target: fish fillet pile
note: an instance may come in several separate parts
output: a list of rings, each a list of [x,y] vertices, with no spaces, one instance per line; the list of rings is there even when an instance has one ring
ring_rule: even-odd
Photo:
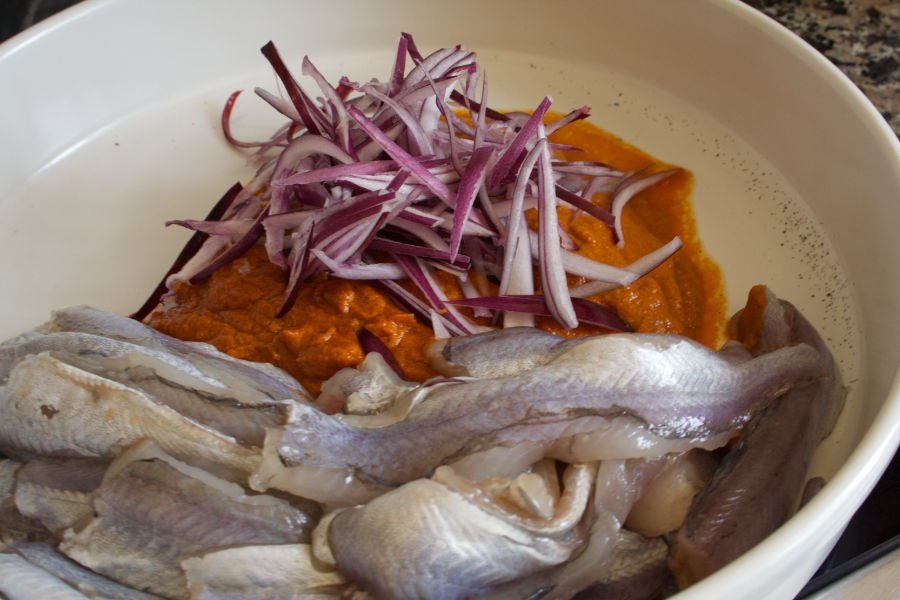
[[[531,328],[513,328],[436,342],[429,355],[442,376],[420,385],[399,379],[379,354],[371,353],[359,367],[338,372],[315,399],[286,374],[270,366],[232,359],[207,345],[171,339],[133,320],[85,306],[57,311],[47,324],[0,345],[0,514],[0,594],[6,597],[121,598],[486,598],[657,597],[694,582],[729,562],[778,527],[796,508],[813,450],[834,424],[843,402],[843,389],[829,351],[811,325],[792,306],[761,287],[754,292],[765,300],[735,317],[743,333],[716,352],[682,337],[628,333],[565,340]]]

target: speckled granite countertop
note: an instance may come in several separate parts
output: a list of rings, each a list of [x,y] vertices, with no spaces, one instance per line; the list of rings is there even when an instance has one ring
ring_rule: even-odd
[[[797,34],[823,54],[857,84],[890,123],[894,131],[900,135],[900,60],[897,55],[900,50],[900,0],[745,0],[746,3],[760,10]]]

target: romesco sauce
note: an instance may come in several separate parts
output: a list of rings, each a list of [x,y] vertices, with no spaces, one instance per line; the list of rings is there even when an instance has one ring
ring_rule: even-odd
[[[262,247],[258,245],[196,286],[180,282],[146,321],[156,329],[180,339],[208,342],[227,353],[243,359],[272,363],[293,374],[314,396],[320,392],[321,383],[341,368],[359,365],[364,357],[356,336],[362,328],[376,335],[392,350],[408,379],[422,381],[435,374],[427,363],[425,350],[433,338],[431,329],[394,304],[384,293],[367,283],[337,279],[323,273],[303,284],[294,307],[283,318],[276,318],[287,279],[283,271],[268,261]],[[685,244],[677,254],[644,278],[628,286],[591,298],[613,308],[635,331],[686,335],[712,347],[718,345],[724,324],[725,302],[720,269],[705,255],[698,239],[690,205],[692,174],[685,169],[635,196],[626,206],[622,217],[625,245],[618,249],[608,227],[584,213],[578,214],[562,204],[559,209],[560,222],[578,245],[580,254],[621,267],[658,248],[678,234]],[[584,152],[568,153],[567,159],[605,162],[616,169],[665,168],[644,152],[584,121],[577,121],[553,135],[553,141],[582,148]],[[549,318],[539,318],[538,326],[564,336],[602,333],[598,328],[584,326],[567,332]],[[609,209],[608,199],[599,193],[593,200]],[[581,283],[578,278],[570,277],[570,286]],[[458,296],[457,290],[449,290],[451,297]]]

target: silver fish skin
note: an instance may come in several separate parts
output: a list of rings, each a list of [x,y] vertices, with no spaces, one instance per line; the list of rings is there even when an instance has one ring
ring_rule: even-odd
[[[575,600],[650,600],[661,597],[660,593],[672,579],[667,564],[669,548],[663,538],[659,537],[648,538],[623,528],[618,534],[613,559],[608,572],[598,582],[574,596]]]
[[[93,494],[93,506],[97,516],[80,529],[66,531],[59,550],[81,564],[116,581],[168,598],[186,598],[189,593],[180,563],[187,557],[232,546],[307,542],[318,513],[304,511],[283,500],[271,496],[249,495],[241,487],[173,459],[149,442],[144,442],[126,452],[112,463],[101,485]]]
[[[433,367],[441,374],[447,376],[500,377],[528,370],[544,364],[553,356],[552,351],[562,342],[559,337],[539,329],[531,327],[513,327],[498,330],[475,336],[464,336],[448,338],[434,342],[428,349],[428,356]]]
[[[15,503],[18,509],[23,515],[40,521],[47,529],[56,534],[60,534],[63,530],[77,525],[93,517],[93,508],[91,504],[91,493],[100,485],[109,464],[107,460],[88,458],[56,457],[39,457],[29,461],[17,472],[15,492]]]
[[[804,386],[794,387],[787,391],[748,424],[737,444],[725,457],[709,483],[695,497],[682,527],[674,537],[673,560],[680,587],[687,586],[718,570],[754,546],[785,522],[797,509],[813,454],[820,441],[830,433],[843,406],[845,390],[833,358],[824,341],[809,321],[790,303],[779,300],[772,291],[758,289],[756,294],[764,293],[765,301],[761,316],[751,305],[732,319],[733,327],[742,323],[742,316],[759,329],[743,332],[752,353],[757,355],[794,344],[805,343],[817,349],[826,368],[826,376]]]
[[[251,546],[224,549],[184,560],[182,564],[191,592],[192,600],[268,600],[300,598],[314,600],[342,599],[349,586],[340,573],[333,569],[324,569],[316,564],[308,544],[283,544]]]
[[[32,333],[0,346],[0,373],[7,374],[23,358],[46,353],[72,366],[143,391],[187,417],[237,439],[249,446],[262,447],[266,428],[283,424],[290,405],[296,398],[272,399],[269,390],[260,390],[249,376],[236,377],[236,373],[247,374],[251,368],[238,362],[194,363],[178,354],[105,336],[79,332],[61,332],[49,334]]]
[[[589,519],[590,527],[584,544],[579,553],[570,560],[555,567],[495,588],[483,600],[518,600],[524,598],[539,598],[543,600],[568,600],[581,591],[602,582],[610,582],[614,576],[616,556],[623,539],[623,523],[636,502],[656,475],[665,468],[666,458],[654,460],[608,460],[601,463],[597,473]]]
[[[760,408],[788,387],[813,380],[824,375],[818,351],[804,344],[787,347],[737,364],[694,342],[673,336],[627,334],[592,337],[565,342],[565,350],[543,365],[514,375],[433,385],[422,390],[424,395],[401,422],[377,428],[356,427],[311,407],[301,405],[279,435],[278,454],[282,464],[344,471],[361,480],[385,486],[397,485],[428,475],[433,469],[495,446],[529,442],[550,444],[562,437],[596,429],[621,417],[642,423],[652,438],[682,440],[676,447],[667,447],[666,453],[703,445],[714,447],[723,444]],[[632,456],[640,456],[645,439],[622,440],[633,445]],[[607,456],[581,456],[580,460],[598,460]]]
[[[424,598],[438,600],[478,597],[493,586],[520,578],[568,560],[583,543],[585,531],[584,521],[596,470],[596,465],[575,465],[568,468],[564,475],[563,490],[550,518],[536,515],[492,496],[488,487],[464,480],[445,467],[438,469],[433,478],[416,480],[377,498],[366,505],[342,510],[331,518],[326,538],[338,568],[347,578],[378,598],[387,597],[401,599]]]
[[[191,362],[203,371],[210,370],[231,375],[225,385],[233,387],[250,385],[273,401],[289,398],[310,400],[308,392],[289,374],[273,365],[237,359],[228,355],[205,343],[183,341],[164,334],[136,320],[91,306],[77,306],[54,311],[49,321],[38,330],[46,333],[59,332],[80,332],[103,336],[132,343],[179,356]]]
[[[88,597],[53,575],[30,563],[19,555],[0,553],[0,597],[9,600],[88,600]]]
[[[175,456],[207,468],[232,480],[243,481],[257,468],[261,459],[260,451],[240,445],[233,438],[186,418],[171,408],[159,403],[143,392],[61,362],[45,352],[17,361],[4,385],[0,385],[0,451],[10,456],[24,458],[45,455],[111,458],[127,446],[148,437]]]
[[[54,538],[53,534],[38,520],[26,516],[21,513],[15,503],[15,496],[16,476],[23,466],[20,462],[8,459],[0,459],[0,552],[8,552],[8,544],[29,540],[48,540]]]
[[[17,473],[24,464],[10,459],[0,458],[0,502],[9,501],[13,499]]]
[[[49,544],[21,542],[13,545],[13,550],[30,563],[44,570],[90,597],[94,599],[125,600],[159,600],[158,596],[139,591],[115,582],[89,570],[65,557]]]

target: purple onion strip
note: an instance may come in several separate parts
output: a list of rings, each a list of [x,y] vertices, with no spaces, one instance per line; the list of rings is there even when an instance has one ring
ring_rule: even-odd
[[[364,353],[367,354],[373,352],[379,354],[397,375],[402,379],[406,379],[405,373],[393,353],[384,342],[373,333],[364,328],[357,332],[357,339]]]
[[[558,233],[558,219],[556,207],[556,196],[549,148],[545,145],[542,149],[537,163],[538,175],[538,250],[542,287],[548,307],[553,316],[560,324],[568,329],[576,327],[578,322],[569,293]],[[543,124],[538,120],[537,129],[538,139],[546,139]]]
[[[635,274],[636,280],[650,273],[673,255],[682,247],[682,241],[676,236],[669,242],[628,265],[624,269]],[[600,280],[601,281],[591,281],[571,289],[569,294],[575,298],[582,298],[603,293],[615,289],[621,285]]]
[[[368,246],[368,249],[388,252],[394,254],[400,254],[446,261],[449,263],[455,264],[464,269],[468,268],[471,262],[468,256],[463,254],[459,254],[451,260],[449,251],[441,250],[430,247],[426,247],[375,237]]]
[[[454,210],[450,247],[450,261],[453,262],[457,255],[462,241],[464,224],[468,220],[477,194],[482,187],[487,170],[488,163],[493,154],[492,148],[483,147],[476,150],[472,155],[461,178],[457,192],[457,204]]]
[[[451,206],[455,206],[455,198],[453,192],[442,182],[438,179],[414,157],[408,153],[387,136],[385,132],[377,127],[364,115],[354,107],[350,107],[347,112],[360,126],[383,150],[403,167],[407,169],[439,198]]]
[[[261,48],[262,54],[267,58],[284,86],[301,119],[303,124],[311,134],[318,135],[321,131],[310,113],[310,108],[314,105],[291,74],[281,58],[273,42],[270,41]]]
[[[557,198],[585,212],[609,226],[614,227],[615,220],[611,212],[595,204],[589,200],[562,187],[557,184],[556,189]]]
[[[158,305],[160,300],[168,291],[167,281],[170,276],[180,270],[197,252],[209,237],[209,235],[201,232],[195,232],[189,239],[172,264],[151,294],[138,310],[129,316],[133,319],[141,321]],[[243,186],[239,183],[234,183],[216,203],[207,215],[205,221],[212,221],[220,219],[240,196]]]
[[[193,231],[201,232],[209,235],[216,236],[236,237],[244,235],[247,231],[255,222],[255,220],[247,219],[235,219],[226,221],[190,220],[173,220],[164,222],[166,226],[177,225]]]
[[[535,133],[541,121],[549,109],[552,102],[549,97],[544,97],[540,103],[494,166],[487,182],[488,190],[493,191],[502,185],[513,170],[515,163],[519,161],[527,143]]]
[[[218,269],[228,264],[248,251],[256,242],[261,236],[264,230],[262,223],[266,216],[268,211],[268,206],[262,210],[254,223],[241,238],[236,241],[222,253],[205,267],[190,277],[189,282],[195,284],[208,278]]]
[[[624,207],[635,195],[678,172],[682,170],[676,168],[655,173],[647,176],[644,169],[624,179],[611,194],[611,211],[615,220],[615,231],[617,246],[622,247],[624,243],[622,227],[622,212]]]
[[[516,295],[473,298],[467,298],[449,301],[448,304],[471,307],[525,313],[541,316],[553,316],[547,305],[545,297],[538,295]],[[578,323],[594,325],[612,331],[630,331],[631,327],[626,323],[611,308],[583,299],[577,298],[572,300]]]

